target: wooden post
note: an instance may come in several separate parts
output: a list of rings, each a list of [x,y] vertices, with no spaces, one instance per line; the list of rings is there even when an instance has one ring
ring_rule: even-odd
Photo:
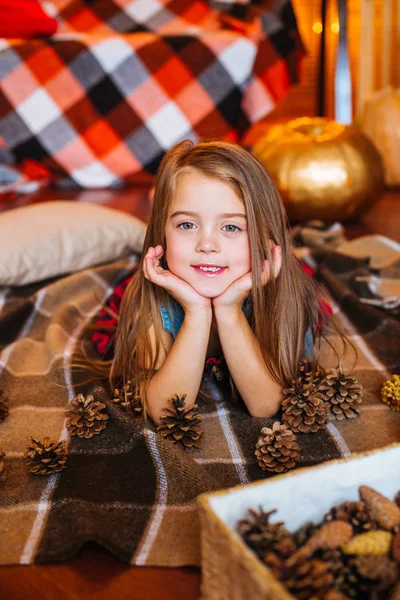
[[[326,67],[325,63],[326,49],[326,22],[327,0],[321,0],[321,16],[322,30],[320,38],[319,63],[318,68],[318,78],[317,101],[317,116],[321,117],[325,116],[325,71]]]
[[[395,44],[396,52],[400,45],[400,0],[397,0],[396,12],[397,12],[396,18],[395,39]],[[396,56],[395,60],[396,70],[396,74],[395,76],[396,78],[395,82],[396,86],[400,87],[400,61],[399,61]]]
[[[391,57],[392,35],[392,18],[393,14],[392,7],[392,0],[383,0],[382,13],[382,72],[381,87],[387,87],[391,82]]]
[[[357,99],[357,115],[361,117],[363,113],[365,99],[367,95],[373,91],[374,71],[374,9],[373,0],[361,0],[361,26],[360,49],[359,76],[359,81]]]

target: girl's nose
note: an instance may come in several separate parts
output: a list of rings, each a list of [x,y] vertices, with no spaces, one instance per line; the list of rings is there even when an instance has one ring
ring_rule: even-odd
[[[217,241],[213,235],[208,235],[204,234],[198,241],[196,249],[197,252],[209,253],[214,252],[219,252],[219,247]]]

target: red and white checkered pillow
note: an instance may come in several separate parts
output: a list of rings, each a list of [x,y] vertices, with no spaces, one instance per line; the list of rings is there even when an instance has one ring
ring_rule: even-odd
[[[219,23],[218,12],[211,7],[209,3],[203,0],[94,0],[89,3],[82,0],[52,0],[45,3],[48,10],[59,20],[59,31],[63,33],[68,32],[89,32],[96,35],[114,32],[125,33],[145,31],[161,34],[176,34],[188,32],[188,28],[195,27],[214,30],[220,27]]]

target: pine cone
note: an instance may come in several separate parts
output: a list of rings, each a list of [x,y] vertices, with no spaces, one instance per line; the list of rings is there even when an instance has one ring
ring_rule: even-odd
[[[396,497],[395,495],[394,501],[400,509],[400,491],[398,493],[397,491]]]
[[[353,529],[351,525],[342,521],[332,521],[322,525],[308,541],[308,545],[313,549],[330,550],[336,549],[347,543],[353,536]]]
[[[326,419],[326,408],[323,401],[317,393],[317,388],[312,384],[303,384],[301,378],[292,382],[292,387],[283,390],[284,395],[284,399],[282,403],[282,420],[295,432],[316,432],[324,427]]]
[[[311,521],[308,521],[301,526],[293,535],[297,548],[299,548],[307,544],[308,540],[312,537],[319,527],[320,526]]]
[[[107,421],[110,417],[104,411],[106,404],[100,401],[95,399],[94,395],[90,394],[86,397],[82,394],[78,394],[66,411],[66,415],[67,419],[66,424],[68,432],[72,435],[76,435],[79,437],[90,438],[96,434],[99,434],[107,425]]]
[[[331,589],[323,596],[323,600],[350,600],[350,598],[339,591],[335,589]]]
[[[8,399],[4,394],[2,390],[0,390],[0,423],[4,421],[8,415],[8,406],[7,408]]]
[[[329,571],[336,577],[340,573],[344,566],[344,556],[340,549],[337,548],[333,549],[320,549],[316,550],[313,554],[313,558],[318,558],[316,559],[322,560],[327,563],[329,567]]]
[[[5,468],[4,461],[3,459],[5,455],[4,453],[0,451],[0,482],[4,481],[5,479]]]
[[[356,502],[347,501],[331,508],[329,512],[323,518],[324,522],[327,522],[337,520],[347,522],[351,524],[355,533],[360,533],[371,530],[376,529],[377,524],[370,516],[364,503],[360,501]]]
[[[300,457],[300,447],[296,441],[296,437],[289,427],[276,421],[273,425],[272,429],[265,427],[260,430],[262,434],[257,440],[255,453],[258,464],[262,470],[266,470],[270,472],[281,473],[293,468]]]
[[[389,405],[391,409],[396,411],[400,411],[400,375],[394,374],[392,378],[386,381],[383,385],[381,391],[381,397],[383,402]]]
[[[301,547],[288,559],[287,564],[288,568],[312,558],[316,550],[320,550],[324,551],[337,549],[349,542],[353,536],[353,530],[350,524],[342,521],[331,521],[318,528],[305,545]]]
[[[201,439],[203,432],[199,424],[203,419],[196,411],[199,405],[195,404],[190,408],[185,410],[185,403],[186,393],[181,398],[176,393],[175,396],[169,400],[173,410],[166,408],[164,410],[167,414],[160,417],[162,423],[157,427],[157,431],[165,438],[172,438],[174,443],[181,443],[186,451],[190,452],[195,448],[201,448]]]
[[[289,569],[284,570],[281,579],[291,593],[299,600],[308,600],[313,597],[320,598],[327,592],[332,585],[334,578],[333,574],[329,572],[329,568],[328,564],[321,560],[313,558],[297,564]]]
[[[279,579],[281,577],[284,567],[284,560],[278,557],[278,555],[273,552],[268,552],[263,555],[262,560],[265,565],[271,570],[275,577]]]
[[[264,512],[260,505],[259,512],[252,509],[247,510],[251,518],[247,519],[241,519],[237,525],[237,530],[247,545],[254,550],[259,557],[269,566],[275,565],[276,569],[279,564],[267,555],[272,552],[278,559],[283,560],[290,556],[295,550],[295,545],[291,535],[282,522],[270,523],[269,520],[271,516],[276,510]]]
[[[392,542],[393,535],[390,532],[381,530],[376,530],[356,535],[354,538],[342,546],[342,549],[345,554],[354,555],[385,555],[389,554]]]
[[[360,486],[359,489],[360,498],[364,501],[366,508],[371,519],[375,520],[384,530],[391,530],[400,527],[400,508],[392,501],[369,486]]]
[[[354,418],[360,413],[356,406],[361,403],[363,391],[362,387],[353,376],[344,373],[341,365],[336,369],[332,369],[326,377],[321,383],[318,388],[319,396],[325,401],[327,408],[335,416],[337,420],[343,420],[347,418]]]
[[[31,437],[30,438],[31,441],[26,450],[25,456],[28,460],[28,465],[31,472],[37,475],[50,475],[61,471],[66,468],[66,464],[68,453],[67,445],[65,441],[55,442],[51,441],[48,437],[44,438],[42,442],[38,441]]]
[[[363,577],[358,571],[354,562],[353,557],[349,557],[343,556],[343,567],[339,572],[335,578],[334,586],[343,594],[350,599],[359,600],[369,600],[370,594],[371,582]]]
[[[141,400],[139,394],[137,394],[133,381],[129,380],[125,385],[114,389],[112,402],[117,405],[123,410],[133,415],[137,419],[141,419],[143,416],[143,408]]]
[[[391,560],[388,556],[364,555],[352,558],[352,561],[360,575],[365,579],[378,583],[380,588],[385,590],[393,587],[397,579],[398,571],[398,567],[395,561]]]
[[[394,535],[392,542],[391,551],[391,555],[394,560],[398,563],[400,563],[400,531]]]
[[[313,383],[314,385],[318,386],[319,384],[325,376],[325,371],[321,365],[317,365],[314,367],[312,362],[308,361],[306,358],[300,361],[298,369],[297,379],[301,379],[301,381],[305,384]]]
[[[400,600],[400,581],[398,581],[391,593],[389,600]]]
[[[387,592],[382,596],[382,592],[386,591],[394,586],[397,576],[397,567],[394,561],[390,561],[387,556],[364,555],[364,556],[349,557],[343,556],[343,566],[335,580],[334,586],[348,597],[357,600],[370,600],[378,598],[387,598]]]

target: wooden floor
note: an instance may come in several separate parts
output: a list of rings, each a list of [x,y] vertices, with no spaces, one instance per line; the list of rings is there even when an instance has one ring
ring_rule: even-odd
[[[70,560],[62,563],[44,565],[14,566],[0,566],[0,600],[154,600],[196,600],[200,598],[200,570],[193,567],[173,568],[132,567],[118,560],[110,554],[94,544],[87,544],[77,556]]]
[[[133,567],[121,562],[105,550],[92,543],[84,546],[79,554],[71,559],[58,564],[0,567],[0,600],[109,600],[196,600],[200,598],[200,570],[193,567],[171,569],[165,568]],[[57,199],[77,200],[98,203],[133,214],[146,221],[150,210],[148,188],[115,191],[105,190],[77,192],[69,190],[62,191],[48,190],[35,195],[30,201],[43,201]],[[375,205],[360,221],[346,225],[346,234],[351,238],[368,233],[383,234],[400,242],[400,191],[386,191]]]

